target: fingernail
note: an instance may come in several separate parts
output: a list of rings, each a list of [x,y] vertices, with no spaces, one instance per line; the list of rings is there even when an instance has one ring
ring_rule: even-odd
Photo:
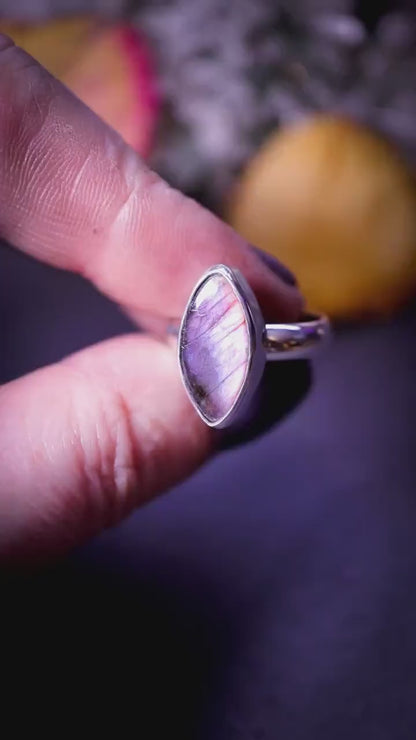
[[[268,253],[255,246],[251,246],[252,249],[268,268],[284,281],[287,285],[296,286],[297,282],[296,278],[291,271],[276,258]]]

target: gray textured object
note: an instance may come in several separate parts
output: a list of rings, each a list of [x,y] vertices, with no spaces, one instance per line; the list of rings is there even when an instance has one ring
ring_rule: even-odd
[[[154,165],[170,181],[185,190],[198,195],[213,208],[219,209],[235,177],[270,130],[316,111],[337,111],[351,116],[378,129],[399,145],[412,161],[416,159],[416,136],[414,132],[416,113],[416,94],[413,82],[416,78],[416,24],[411,14],[401,10],[383,17],[371,35],[352,12],[352,2],[274,3],[269,0],[228,2],[221,0],[177,0],[143,7],[135,13],[139,23],[146,31],[154,46],[165,104],[163,132],[154,156]]]

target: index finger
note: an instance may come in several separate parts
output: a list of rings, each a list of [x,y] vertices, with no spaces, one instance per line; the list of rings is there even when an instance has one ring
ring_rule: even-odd
[[[203,271],[213,264],[221,262],[240,269],[250,282],[269,318],[295,319],[302,308],[302,300],[295,287],[284,283],[249,247],[235,232],[206,210],[168,185],[144,165],[139,156],[110,128],[7,37],[0,36],[0,236],[34,257],[59,267],[77,272],[93,281],[100,290],[116,301],[133,309],[172,317],[180,316],[192,287]]]

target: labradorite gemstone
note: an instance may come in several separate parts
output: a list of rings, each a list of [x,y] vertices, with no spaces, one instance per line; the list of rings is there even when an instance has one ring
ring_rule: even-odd
[[[182,327],[181,338],[181,365],[193,402],[209,422],[216,423],[228,415],[236,402],[244,387],[250,359],[250,337],[246,314],[239,295],[228,280],[220,274],[213,274],[196,290],[188,307]]]

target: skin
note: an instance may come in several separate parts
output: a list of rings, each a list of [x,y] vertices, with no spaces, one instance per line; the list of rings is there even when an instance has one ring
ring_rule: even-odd
[[[161,180],[121,138],[8,38],[0,34],[0,236],[36,259],[84,276],[138,320],[143,314],[163,318],[180,317],[196,279],[212,264],[222,262],[239,268],[251,283],[265,314],[293,321],[302,311],[302,299],[296,288],[283,283],[227,225]],[[174,348],[154,337],[136,333],[106,341],[0,387],[0,556],[4,562],[23,560],[31,562],[65,551],[125,516],[134,508],[189,475],[215,451],[216,435],[197,417],[182,388]]]

